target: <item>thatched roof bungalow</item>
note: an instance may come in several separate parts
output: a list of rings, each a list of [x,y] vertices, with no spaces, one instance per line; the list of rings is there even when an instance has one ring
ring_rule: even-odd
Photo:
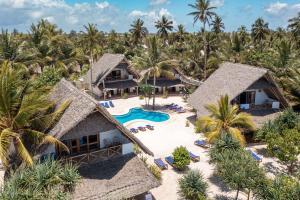
[[[188,99],[189,104],[195,108],[197,112],[197,116],[201,116],[209,114],[205,107],[205,105],[213,103],[215,105],[222,95],[228,95],[233,104],[238,104],[243,111],[249,112],[254,115],[254,120],[259,125],[274,117],[274,113],[276,113],[281,109],[289,106],[288,102],[283,95],[282,91],[275,82],[271,74],[267,69],[250,66],[248,65],[225,62],[202,84],[198,88]]]
[[[132,68],[127,60],[123,54],[112,54],[106,53],[96,62],[92,66],[83,78],[84,83],[86,88],[92,91],[94,95],[98,97],[102,97],[106,98],[106,96],[121,95],[124,93],[137,93],[137,79],[139,79],[139,74]]]
[[[106,109],[99,106],[97,101],[84,92],[79,90],[71,83],[64,79],[62,79],[54,88],[51,94],[51,98],[56,102],[58,106],[67,101],[71,101],[69,106],[54,127],[50,131],[50,133],[64,142],[69,148],[72,156],[87,152],[102,149],[109,147],[114,143],[122,145],[121,151],[124,153],[128,151],[132,153],[132,144],[137,144],[146,154],[154,155],[147,147],[112,116]],[[88,143],[90,139],[92,142]]]

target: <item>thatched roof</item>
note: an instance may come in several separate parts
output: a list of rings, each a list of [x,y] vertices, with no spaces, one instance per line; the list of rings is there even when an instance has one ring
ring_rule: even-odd
[[[62,116],[49,133],[59,138],[60,138],[72,131],[82,122],[90,116],[95,113],[99,113],[101,119],[103,117],[109,121],[110,125],[117,129],[127,138],[134,143],[140,146],[143,151],[153,156],[153,154],[143,143],[132,134],[121,124],[104,108],[98,106],[98,102],[90,96],[84,92],[78,89],[71,83],[64,79],[63,79],[55,86],[50,95],[52,100],[56,102],[58,107],[60,105],[66,101],[71,101],[71,103]],[[99,122],[100,124],[103,122]]]
[[[101,83],[106,76],[110,74],[112,70],[118,66],[121,62],[124,62],[128,64],[128,70],[135,75],[138,76],[138,74],[130,67],[128,62],[123,54],[112,54],[106,53],[95,63],[93,65],[88,71],[85,77],[88,82],[90,82],[90,77],[91,71],[92,69],[92,84],[97,85]]]
[[[288,107],[289,105],[287,101],[282,94],[281,90],[279,88],[276,84],[272,77],[266,69],[251,66],[247,65],[226,62],[221,65],[219,69],[214,72],[204,83],[200,85],[196,91],[192,94],[188,100],[189,104],[193,106],[197,111],[198,115],[207,115],[208,111],[205,109],[205,105],[217,102],[221,96],[227,94],[231,100],[236,97],[244,91],[252,87],[256,87],[260,84],[255,84],[255,82],[263,78],[270,84],[267,86],[273,86],[271,90],[272,94],[279,100],[284,107]]]
[[[74,195],[72,199],[81,200],[99,199],[104,200],[114,200],[127,199],[144,193],[154,188],[159,186],[160,184],[147,168],[146,168],[144,164],[137,156],[131,154],[129,155],[94,164],[80,167],[79,171],[82,177],[81,183],[76,187]]]
[[[175,80],[163,78],[158,78],[156,81],[156,86],[159,87],[171,87],[178,86],[182,85],[182,81],[179,79],[173,79]],[[149,79],[151,80],[147,80],[147,82],[148,84],[153,86],[154,85],[153,80],[154,79]]]

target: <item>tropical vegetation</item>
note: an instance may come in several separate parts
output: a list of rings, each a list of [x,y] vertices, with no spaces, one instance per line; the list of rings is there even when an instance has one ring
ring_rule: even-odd
[[[173,156],[174,161],[173,165],[177,168],[176,169],[181,171],[185,170],[190,163],[191,159],[189,153],[189,152],[186,148],[186,147],[181,146],[176,148],[175,148],[172,154]]]
[[[210,116],[204,116],[199,118],[196,123],[196,132],[203,132],[207,137],[208,142],[213,143],[217,139],[224,135],[228,134],[229,135],[238,141],[243,145],[245,144],[245,139],[241,128],[247,129],[252,131],[255,130],[255,126],[251,116],[247,113],[239,112],[239,107],[236,105],[232,105],[229,101],[228,94],[220,98],[217,105],[213,104],[206,105],[206,109],[210,112]]]

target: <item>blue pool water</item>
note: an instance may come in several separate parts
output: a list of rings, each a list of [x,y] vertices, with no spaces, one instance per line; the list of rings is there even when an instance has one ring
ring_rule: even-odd
[[[144,120],[146,120],[154,122],[162,122],[167,120],[170,118],[168,114],[162,113],[160,112],[146,111],[141,108],[131,108],[128,113],[124,115],[114,115],[114,116],[117,120],[118,121],[123,124],[130,121],[139,119]]]

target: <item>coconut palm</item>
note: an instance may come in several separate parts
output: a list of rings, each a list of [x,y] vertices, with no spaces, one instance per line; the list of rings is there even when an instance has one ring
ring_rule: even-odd
[[[143,38],[148,34],[148,30],[147,29],[144,25],[144,21],[139,18],[133,22],[134,23],[130,25],[131,27],[131,29],[129,31],[132,35],[133,42],[135,45],[140,43]]]
[[[5,168],[8,169],[23,162],[29,165],[32,165],[32,155],[38,152],[39,148],[42,144],[49,143],[54,144],[67,149],[65,145],[50,135],[44,133],[51,128],[59,117],[68,106],[69,102],[65,102],[57,111],[53,112],[49,111],[53,108],[54,103],[48,100],[45,90],[39,89],[33,89],[31,81],[24,78],[24,72],[27,70],[13,70],[11,64],[8,62],[4,62],[0,69],[0,88],[1,92],[0,103],[0,158]]]
[[[158,29],[157,34],[166,41],[168,38],[168,31],[172,31],[173,29],[173,21],[167,19],[167,18],[164,14],[161,19],[161,20],[156,21],[155,23],[155,27]]]
[[[216,13],[212,11],[217,7],[215,7],[211,6],[211,4],[210,0],[196,0],[196,3],[194,4],[190,4],[188,5],[197,11],[195,11],[188,14],[194,16],[194,24],[198,21],[202,22],[203,26],[202,28],[203,32],[204,50],[204,77],[206,80],[206,74],[207,56],[206,51],[206,41],[205,37],[206,25],[207,23],[209,25],[211,20],[213,16],[216,16]]]
[[[263,40],[265,40],[267,35],[268,35],[270,31],[268,25],[262,18],[258,18],[252,26],[251,34],[254,41],[254,43],[258,43],[260,47],[260,51],[262,52],[263,48]]]
[[[205,107],[210,112],[209,116],[200,117],[197,122],[197,128],[204,132],[207,137],[208,142],[212,143],[217,139],[221,138],[222,135],[227,134],[237,140],[243,145],[245,144],[245,139],[242,133],[242,129],[240,128],[245,128],[249,130],[255,130],[255,126],[253,121],[251,115],[243,112],[239,112],[239,107],[236,105],[232,105],[230,104],[228,95],[224,95],[226,96],[222,96],[218,102],[218,105],[210,104]]]
[[[300,35],[300,12],[299,12],[297,17],[295,17],[289,20],[289,23],[288,28],[291,29],[291,30],[295,37],[299,37]]]
[[[93,80],[92,73],[93,70],[92,69],[94,61],[94,55],[97,50],[98,47],[101,40],[101,36],[97,28],[96,29],[96,25],[88,23],[88,25],[84,25],[85,31],[84,33],[83,31],[83,37],[81,42],[85,45],[89,55],[91,69],[90,72],[90,79]],[[91,90],[93,90],[92,84],[92,80],[91,83]]]
[[[186,32],[184,26],[181,24],[179,24],[177,29],[176,36],[177,37],[177,41],[182,42],[184,41],[184,37],[186,34]]]
[[[2,30],[2,32],[0,36],[0,61],[3,60],[8,60],[12,61],[16,59],[17,55],[17,52],[18,46],[12,34],[8,33],[8,30]]]
[[[216,33],[217,34],[222,33],[225,28],[225,26],[223,22],[221,17],[217,16],[215,16],[214,20],[212,22],[212,31]]]
[[[174,74],[172,70],[173,67],[177,65],[176,61],[164,59],[161,55],[160,49],[158,47],[157,40],[155,36],[154,36],[147,39],[147,54],[144,55],[144,57],[137,57],[133,59],[133,65],[134,67],[142,69],[147,70],[146,77],[145,75],[146,82],[148,78],[153,78],[153,110],[155,109],[156,85],[156,79],[161,76],[163,76],[170,79],[175,79]]]

